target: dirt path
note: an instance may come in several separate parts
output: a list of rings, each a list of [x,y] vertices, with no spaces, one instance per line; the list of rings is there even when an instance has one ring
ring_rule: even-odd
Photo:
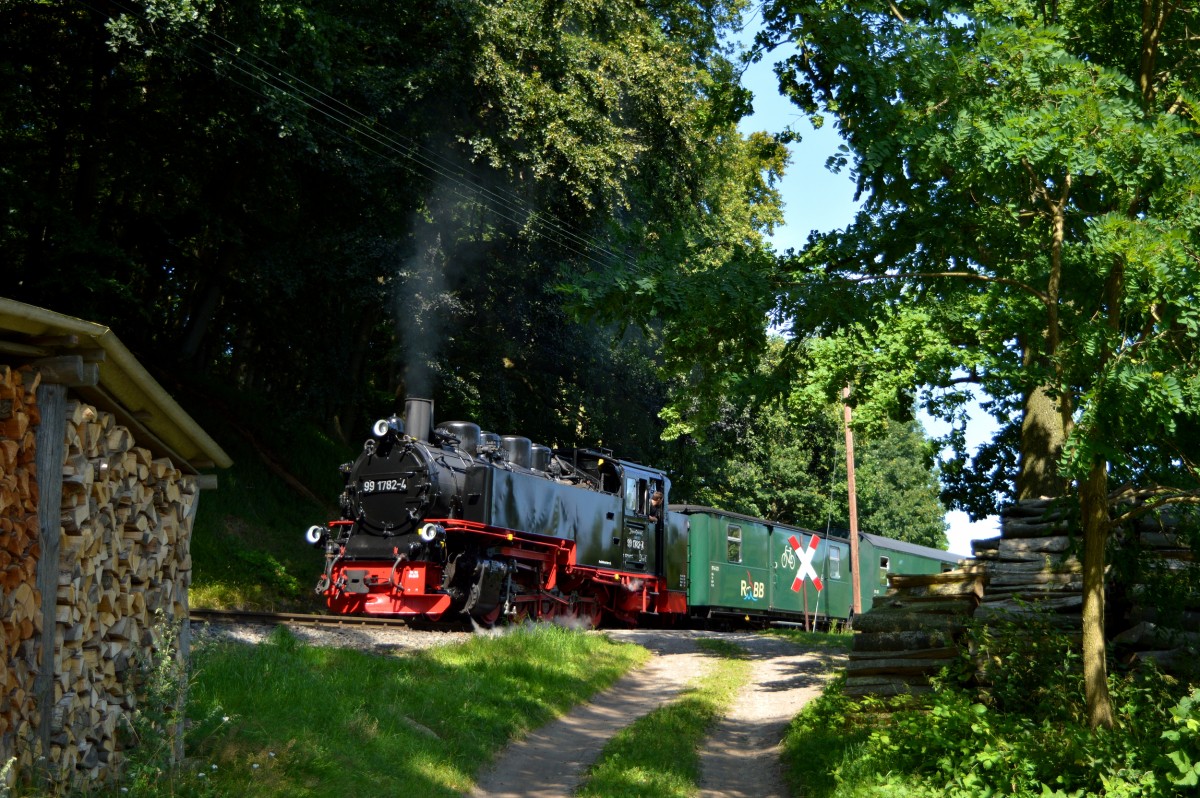
[[[780,762],[781,742],[790,721],[807,702],[819,694],[826,677],[838,666],[844,664],[844,656],[801,649],[785,640],[757,635],[728,635],[729,639],[749,651],[753,661],[752,675],[729,712],[706,742],[701,754],[702,775],[700,795],[704,798],[786,798],[788,793]]]
[[[702,673],[710,657],[699,650],[696,640],[716,633],[697,631],[620,630],[611,632],[613,638],[642,645],[657,654],[646,667],[623,678],[611,690],[513,744],[498,755],[496,765],[482,775],[470,798],[564,798],[572,793],[605,744],[617,731],[677,696],[680,691]],[[778,744],[789,720],[818,690],[832,663],[826,655],[803,652],[786,641],[750,634],[720,634],[721,638],[742,646],[750,652],[754,662],[753,673],[731,713],[718,727],[702,751],[703,796],[729,796],[754,795],[758,798],[786,795],[778,760]]]

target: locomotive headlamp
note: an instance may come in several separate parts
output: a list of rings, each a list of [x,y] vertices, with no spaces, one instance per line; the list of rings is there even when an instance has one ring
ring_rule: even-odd
[[[445,531],[440,525],[432,523],[426,523],[421,528],[419,534],[420,538],[427,543],[432,542],[440,535],[444,535]]]
[[[404,431],[403,421],[395,415],[388,418],[377,420],[373,426],[372,431],[375,436],[381,438],[385,437],[390,432],[394,432],[397,436],[403,435]]]
[[[318,546],[325,536],[325,531],[324,527],[318,525],[314,525],[309,527],[305,534],[305,540],[310,544]]]

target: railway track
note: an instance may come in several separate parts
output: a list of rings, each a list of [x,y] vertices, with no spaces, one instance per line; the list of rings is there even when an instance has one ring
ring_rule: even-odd
[[[461,631],[466,628],[463,623],[440,622],[435,624],[430,622],[418,623],[397,618],[361,616],[339,616],[315,614],[280,612],[204,609],[194,608],[189,611],[189,617],[192,622],[199,623],[283,625],[354,629],[367,627],[374,628],[390,628],[419,631]]]

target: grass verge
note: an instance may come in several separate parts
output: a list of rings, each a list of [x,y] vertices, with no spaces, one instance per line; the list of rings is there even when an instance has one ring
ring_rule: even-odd
[[[507,741],[539,726],[602,689],[649,656],[645,649],[555,627],[538,627],[396,657],[306,646],[284,629],[277,629],[265,644],[254,647],[230,643],[207,643],[194,651],[195,675],[189,703],[189,767],[141,794],[153,796],[226,795],[287,796],[343,798],[347,795],[457,796],[471,787],[475,775]]]
[[[786,628],[771,628],[763,632],[763,634],[787,639],[807,649],[834,651],[849,651],[853,643],[854,637],[853,630],[847,629],[827,632],[805,631],[800,629]]]
[[[731,643],[717,640],[701,640],[700,645],[718,656],[714,667],[676,701],[647,715],[615,736],[589,771],[587,779],[575,795],[611,798],[618,796],[646,796],[657,798],[694,795],[699,787],[700,766],[699,749],[704,739],[716,722],[720,719],[749,674],[750,664],[741,648]]]

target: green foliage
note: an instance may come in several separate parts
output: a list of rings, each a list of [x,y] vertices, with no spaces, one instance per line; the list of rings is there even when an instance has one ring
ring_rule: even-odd
[[[1170,764],[1161,763],[1165,777],[1175,786],[1196,788],[1200,782],[1200,689],[1195,689],[1170,710],[1175,727],[1166,730],[1161,734],[1164,741],[1164,757]]]
[[[838,781],[835,775],[835,766],[849,767],[856,761],[870,731],[864,724],[853,722],[852,715],[860,710],[859,704],[846,697],[843,692],[845,675],[840,673],[828,682],[820,695],[807,703],[801,713],[794,718],[783,741],[782,759],[788,781],[794,794],[803,790],[805,795],[821,798],[837,795]]]
[[[657,414],[666,393],[649,324],[641,341],[567,315],[581,295],[560,290],[563,282],[603,271],[605,287],[636,261],[676,266],[683,251],[717,262],[741,255],[780,215],[766,174],[782,164],[783,150],[767,137],[742,137],[735,125],[748,106],[724,37],[737,26],[743,2],[659,2],[418,0],[393,9],[360,0],[276,3],[145,0],[109,7],[19,0],[0,9],[5,48],[0,64],[0,144],[8,155],[0,176],[0,246],[12,297],[108,324],[158,373],[189,373],[255,396],[278,411],[351,442],[407,392],[435,396],[451,413],[552,444],[628,445],[632,455],[649,461],[660,446]],[[669,297],[673,286],[638,274],[642,291]]]
[[[879,699],[850,700],[835,681],[794,720],[785,743],[785,756],[794,782],[815,798],[862,796],[1073,796],[1181,796],[1190,793],[1184,782],[1196,759],[1196,692],[1184,697],[1181,685],[1149,668],[1112,676],[1109,685],[1122,712],[1116,730],[1087,729],[1077,653],[1068,636],[1053,629],[1048,617],[973,627],[969,654],[935,685],[935,692],[917,708],[879,715]],[[990,687],[984,690],[960,686],[982,664]]]
[[[1031,610],[1017,617],[976,622],[971,626],[969,636],[975,667],[988,687],[984,701],[995,710],[1014,715],[1050,715],[1080,723],[1082,719],[1077,713],[1083,702],[1080,655],[1072,639],[1055,627],[1051,614]]]
[[[1154,45],[1142,22],[1077,4],[1053,6],[1054,19],[1045,19],[1048,6],[1001,0],[952,7],[939,2],[839,6],[784,2],[771,6],[761,44],[791,41],[799,51],[780,69],[781,87],[810,116],[832,115],[848,144],[834,167],[852,166],[865,205],[850,228],[816,237],[785,266],[778,317],[794,331],[794,372],[814,395],[832,399],[847,382],[856,386],[856,416],[867,428],[904,409],[917,389],[929,412],[961,422],[961,381],[970,379],[998,399],[990,408],[1004,426],[1012,422],[1026,392],[1045,384],[1064,405],[1070,439],[1060,466],[1072,478],[1085,473],[1096,456],[1111,462],[1115,479],[1156,480],[1177,490],[1194,490],[1178,435],[1192,439],[1199,410],[1187,374],[1196,373],[1197,338],[1185,322],[1194,312],[1197,156],[1190,80],[1170,65],[1189,58],[1193,45],[1164,45],[1184,40],[1195,10],[1165,15],[1156,61],[1136,56]],[[956,499],[979,512],[991,509],[991,491],[957,488]],[[1026,457],[1054,457],[1012,436],[1004,446],[1023,445]],[[990,480],[989,488],[1012,489],[987,466],[975,472]],[[1013,460],[989,451],[994,464]]]
[[[193,680],[178,645],[178,627],[167,622],[160,609],[152,628],[153,648],[145,655],[140,648],[134,678],[138,680],[135,692],[136,708],[125,719],[124,758],[120,766],[119,791],[130,796],[213,796],[206,781],[194,778],[183,761],[185,729],[190,727],[194,734],[202,730],[210,734],[222,724],[220,706],[211,706],[203,715],[189,714],[188,699]]]
[[[776,319],[792,329],[794,373],[813,395],[832,400],[845,385],[854,385],[857,418],[868,428],[905,411],[915,393],[930,413],[961,425],[963,383],[982,387],[1018,454],[987,452],[991,467],[965,469],[957,457],[953,497],[978,514],[995,507],[989,489],[1015,487],[996,477],[995,466],[1019,459],[1021,481],[1011,499],[1075,491],[1085,528],[1085,594],[1102,596],[1108,483],[1133,485],[1156,505],[1194,501],[1200,495],[1197,462],[1200,398],[1190,376],[1200,372],[1200,337],[1187,321],[1195,314],[1200,244],[1200,167],[1191,30],[1200,11],[1144,3],[1141,18],[1090,4],[990,0],[954,5],[935,0],[901,4],[816,4],[783,0],[768,7],[762,46],[788,42],[797,50],[779,70],[782,89],[811,117],[832,114],[847,146],[833,167],[851,166],[863,202],[849,227],[817,236],[782,266]],[[1108,725],[1113,719],[1105,690],[1102,603],[1089,600],[1084,609],[1090,723]],[[984,485],[963,490],[968,476],[983,477]]]
[[[680,438],[683,456],[670,464],[678,476],[672,500],[713,506],[814,529],[849,529],[844,426],[841,405],[812,400],[801,389],[781,401],[771,400],[776,369],[780,367],[785,343],[773,338],[756,377],[742,380],[721,399],[718,419],[706,427],[702,436]],[[946,546],[944,514],[931,446],[916,421],[878,425],[873,436],[858,435],[855,446],[859,525],[865,531],[936,548]]]

